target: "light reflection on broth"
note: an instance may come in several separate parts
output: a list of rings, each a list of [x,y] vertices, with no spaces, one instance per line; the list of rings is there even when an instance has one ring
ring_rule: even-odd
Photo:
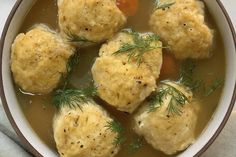
[[[53,138],[52,123],[53,117],[56,111],[52,104],[52,95],[36,96],[25,95],[19,91],[16,85],[15,90],[23,111],[30,124],[40,138],[52,149],[56,150],[55,143]],[[210,84],[209,80],[217,78],[224,78],[225,68],[225,58],[223,45],[218,32],[215,27],[215,24],[210,19],[208,14],[208,22],[215,30],[215,48],[213,57],[209,59],[198,61],[196,71],[194,77],[203,79],[206,83]],[[26,17],[21,29],[21,32],[26,32],[29,28],[38,23],[44,23],[57,30],[58,30],[57,23],[57,9],[55,1],[41,0],[34,5],[29,13]],[[96,56],[98,56],[98,50],[100,45],[94,47],[85,49],[80,49],[80,63],[74,67],[70,82],[75,87],[82,87],[91,82],[91,74],[90,70]],[[203,97],[199,98],[202,102],[199,107],[200,111],[198,116],[198,120],[196,132],[196,136],[198,136],[207,124],[216,108],[218,102],[221,94],[221,90],[218,90],[208,97]],[[149,31],[148,23],[148,19],[152,6],[153,1],[140,0],[139,10],[136,16],[129,18],[127,27],[132,27],[134,30],[142,32]],[[109,111],[126,127],[128,140],[127,142],[138,136],[133,133],[131,121],[132,119],[132,115],[128,115],[117,111],[108,106],[100,100],[96,100]],[[167,156],[160,152],[155,150],[149,145],[145,143],[143,147],[136,153],[131,155],[124,149],[118,153],[117,157],[131,156],[136,157],[141,157],[145,156],[150,157],[163,157]]]

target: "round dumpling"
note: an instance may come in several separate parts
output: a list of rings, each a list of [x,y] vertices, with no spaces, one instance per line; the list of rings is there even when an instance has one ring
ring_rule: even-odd
[[[125,30],[117,35],[105,44],[103,44],[99,52],[100,57],[97,58],[92,68],[92,73],[95,85],[98,89],[98,93],[101,99],[105,100],[109,104],[117,109],[121,111],[132,113],[140,104],[145,98],[149,96],[151,92],[155,90],[156,86],[156,80],[159,76],[162,63],[162,44],[153,33],[140,34],[129,30]],[[113,54],[118,51],[125,45],[135,45],[142,46],[149,51],[143,51],[143,49],[129,49],[125,52]],[[143,59],[138,61],[136,55],[143,53],[143,55],[139,58]],[[130,57],[130,53],[136,54]]]
[[[171,155],[185,149],[194,142],[195,138],[194,132],[196,127],[197,119],[197,111],[195,107],[197,104],[192,98],[192,93],[189,89],[184,86],[177,83],[171,82],[166,82],[158,87],[159,96],[165,92],[168,94],[164,94],[160,101],[156,101],[153,105],[156,107],[150,109],[150,102],[145,102],[143,107],[137,112],[134,118],[135,120],[135,132],[144,137],[148,143],[152,145],[156,149],[162,151],[166,154]],[[183,99],[183,105],[177,104],[176,99],[173,98],[173,94],[178,101],[180,101]]]
[[[100,42],[104,41],[108,39],[112,36],[124,26],[126,22],[126,17],[119,9],[116,5],[116,0],[59,0],[58,5],[59,10],[58,12],[60,29],[67,39],[72,42],[76,44],[85,45],[85,46],[96,42]]]
[[[191,58],[198,59],[207,58],[211,56],[211,51],[213,44],[213,31],[205,24],[204,19],[204,5],[202,1],[196,0],[175,0],[175,3],[169,7],[164,9],[156,9],[152,15],[149,22],[152,30],[156,33],[160,35],[161,37],[170,47],[171,52],[173,52],[177,59],[182,59]]]
[[[52,91],[58,84],[60,80],[62,75],[66,74],[67,70],[67,61],[73,54],[74,49],[70,46],[64,43],[62,39],[54,32],[50,30],[45,26],[41,25],[34,28],[25,34],[23,33],[19,34],[14,41],[12,45],[11,52],[11,68],[13,75],[16,84],[20,86],[24,91],[32,93],[46,94]]]
[[[81,105],[82,109],[79,108],[79,107],[71,109],[67,107],[63,107],[60,111],[55,117],[53,123],[54,137],[56,145],[61,157],[111,157],[115,155],[119,150],[119,146],[116,146],[113,142],[116,137],[117,137],[117,133],[107,128],[108,122],[111,122],[112,120],[105,110],[101,107],[93,102],[89,102]]]
[[[150,95],[151,92],[155,90],[156,84],[155,78],[152,74],[152,71],[144,64],[140,65],[134,64],[124,63],[123,61],[111,56],[105,56],[97,58],[92,68],[92,73],[95,84],[97,88],[99,97],[104,100],[109,104],[117,109],[121,111],[128,112],[130,113],[134,111],[145,98]]]
[[[116,52],[124,45],[134,45],[143,46],[147,48],[147,49],[151,49],[149,51],[145,51],[142,57],[143,61],[142,60],[141,64],[145,64],[150,68],[152,72],[154,77],[157,79],[159,78],[160,71],[162,64],[162,43],[163,42],[159,41],[158,36],[152,33],[140,33],[127,29],[128,30],[124,30],[120,33],[119,33],[105,44],[104,43],[99,51],[99,55],[102,57],[103,56],[114,56],[118,59],[123,61],[123,63],[127,63],[128,62],[133,64],[137,64],[137,60],[133,58],[129,58],[129,53],[138,54],[143,53],[139,51],[141,50],[136,49],[132,50],[133,49],[126,51],[128,52],[120,53],[115,55],[114,52]],[[135,41],[134,43],[135,38],[139,38],[139,41],[135,43]],[[146,45],[144,46],[144,44],[148,44]]]

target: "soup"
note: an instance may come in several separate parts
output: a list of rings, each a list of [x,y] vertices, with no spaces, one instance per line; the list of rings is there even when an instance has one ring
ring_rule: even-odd
[[[193,77],[204,82],[204,89],[202,88],[194,93],[195,98],[200,100],[199,111],[197,114],[198,118],[195,131],[195,137],[197,138],[210,120],[216,108],[221,95],[222,86],[215,86],[216,88],[206,96],[202,96],[202,92],[209,89],[211,90],[217,80],[224,80],[225,74],[225,62],[224,49],[220,34],[219,33],[217,27],[212,19],[210,14],[206,10],[206,22],[214,31],[214,42],[213,55],[210,59],[194,60],[196,67],[194,70]],[[36,95],[22,91],[19,86],[15,85],[15,90],[17,94],[18,100],[25,115],[30,125],[40,138],[44,142],[52,149],[56,151],[56,145],[54,141],[52,124],[53,122],[53,118],[57,110],[52,104],[52,101],[54,93],[43,95]],[[118,111],[99,98],[95,98],[96,102],[101,105],[121,123],[125,129],[125,137],[127,138],[116,157],[130,156],[139,157],[147,156],[150,157],[165,157],[171,155],[166,155],[160,151],[156,150],[142,138],[142,146],[134,152],[128,151],[125,147],[127,146],[139,137],[133,130],[133,124],[132,124],[134,113],[130,114]],[[78,48],[79,56],[78,64],[75,65],[69,78],[69,85],[76,88],[82,88],[92,83],[92,79],[91,68],[92,67],[96,57],[98,57],[98,52],[102,44],[97,45],[84,48]],[[44,23],[55,30],[59,30],[57,16],[57,6],[55,1],[42,0],[36,2],[26,17],[24,22],[22,25],[20,32],[25,32],[32,28],[31,27],[40,23]],[[137,12],[134,16],[128,17],[127,23],[124,28],[131,28],[138,32],[151,32],[150,28],[148,24],[149,17],[153,9],[153,5],[154,1],[139,0],[139,7]],[[179,70],[167,77],[163,76],[157,81],[165,80],[167,79],[177,81],[179,76]],[[184,65],[184,61],[176,61],[176,65],[180,68]],[[167,50],[162,50],[167,54]]]

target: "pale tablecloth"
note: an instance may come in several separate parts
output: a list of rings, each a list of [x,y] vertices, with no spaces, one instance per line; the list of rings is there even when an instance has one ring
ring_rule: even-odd
[[[203,157],[236,157],[236,109],[235,109],[232,114],[227,124],[219,136],[209,149],[203,154]],[[16,134],[12,128],[5,114],[2,106],[0,101],[0,157],[31,157],[32,155],[27,152],[22,145],[19,140]],[[0,34],[1,34],[6,18],[11,8],[15,1],[16,0],[0,0]],[[234,0],[222,0],[231,17],[234,24],[236,27],[236,8],[236,1]]]

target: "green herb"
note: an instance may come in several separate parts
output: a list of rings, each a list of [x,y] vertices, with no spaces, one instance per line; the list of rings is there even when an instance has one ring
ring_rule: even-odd
[[[96,43],[93,41],[89,40],[82,36],[79,36],[76,34],[71,33],[73,32],[67,31],[66,32],[68,42],[81,44],[88,43]]]
[[[194,90],[199,89],[203,82],[202,81],[193,79],[193,74],[196,67],[196,65],[194,61],[192,60],[187,60],[182,64],[180,72],[180,77],[179,82],[184,85],[188,87],[193,91],[196,91]]]
[[[143,142],[141,138],[136,138],[135,140],[131,142],[128,146],[128,149],[129,153],[134,153],[138,151],[143,145]]]
[[[148,100],[149,102],[149,112],[155,111],[158,108],[162,105],[163,105],[163,99],[165,99],[168,97],[166,96],[171,96],[171,98],[168,105],[167,109],[169,114],[175,115],[174,114],[180,115],[182,114],[181,107],[182,107],[188,102],[189,102],[188,98],[180,91],[176,88],[168,83],[168,81],[162,81],[161,83],[162,85],[158,90],[154,92]]]
[[[114,138],[113,143],[115,146],[121,145],[121,144],[125,142],[126,139],[123,134],[124,134],[124,129],[122,125],[118,122],[114,120],[107,122],[107,125],[105,127],[115,133],[117,133],[117,136]]]
[[[69,82],[69,78],[72,72],[72,69],[74,65],[78,64],[79,60],[79,55],[77,51],[76,50],[75,48],[72,57],[71,55],[67,62],[66,67],[66,71],[67,71],[66,73],[62,73],[61,77],[61,81],[59,82],[63,82],[63,88],[64,90],[67,86]]]
[[[154,92],[151,95],[148,99],[149,105],[149,112],[155,111],[158,108],[163,104],[163,100],[168,96],[171,96],[167,109],[169,113],[174,114],[180,115],[182,114],[181,107],[187,103],[189,101],[187,97],[180,91],[166,81],[160,83],[164,85],[165,86],[162,86]],[[204,82],[199,80],[194,79],[193,74],[196,67],[195,61],[191,60],[187,60],[182,64],[180,72],[180,78],[178,81],[178,83],[182,84],[190,88],[192,91],[201,90],[201,95],[203,94],[205,97],[208,96],[223,85],[223,80],[216,79],[210,86],[206,89]]]
[[[164,97],[165,98],[167,94],[167,93],[165,89],[164,88],[160,88],[159,90],[158,88],[158,91],[153,92],[149,98],[148,96],[149,108],[149,112],[153,112],[154,111],[162,105]]]
[[[210,86],[207,90],[204,95],[206,97],[212,94],[214,91],[223,86],[224,80],[216,79],[212,84],[211,86],[210,84]]]
[[[145,53],[152,50],[160,48],[164,48],[166,47],[152,45],[152,42],[157,41],[159,41],[160,37],[153,33],[150,33],[145,36],[142,36],[142,35],[130,29],[126,29],[121,32],[126,33],[132,35],[133,41],[133,43],[122,43],[121,47],[117,51],[113,53],[114,55],[123,54],[127,54],[128,56],[128,61],[132,60],[130,59],[135,59],[139,66],[143,61],[143,57],[144,53]]]
[[[122,135],[118,135],[120,136],[116,136],[113,142],[113,143],[115,146],[119,146],[120,145],[126,141],[126,138]]]
[[[71,72],[74,65],[78,64],[79,60],[79,53],[76,51],[74,51],[73,55],[70,57],[67,63],[67,73],[70,73]]]
[[[60,108],[64,106],[67,106],[71,108],[80,107],[78,108],[82,109],[81,106],[84,103],[88,103],[86,102],[90,101],[90,97],[96,96],[97,92],[96,88],[92,87],[88,87],[90,88],[82,89],[64,89],[62,90],[60,89],[56,91],[54,96],[53,99],[53,104],[58,108]]]
[[[174,1],[166,0],[163,1],[166,1],[162,3],[162,2],[159,1],[161,0],[156,0],[155,5],[156,6],[155,9],[164,9],[168,8],[177,2]]]

